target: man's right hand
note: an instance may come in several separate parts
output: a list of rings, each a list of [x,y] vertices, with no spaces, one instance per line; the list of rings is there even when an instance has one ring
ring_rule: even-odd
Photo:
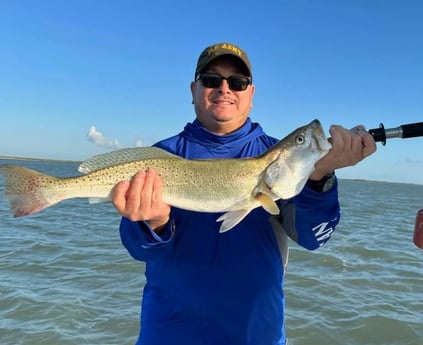
[[[169,220],[170,214],[170,206],[163,201],[162,196],[162,191],[163,185],[161,176],[157,174],[153,168],[146,171],[140,171],[129,181],[120,181],[115,187],[112,193],[112,202],[119,214],[133,221],[144,221],[148,222],[151,228],[157,233],[161,232]]]

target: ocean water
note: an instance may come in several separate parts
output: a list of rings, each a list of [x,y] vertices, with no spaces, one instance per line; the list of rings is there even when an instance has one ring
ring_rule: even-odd
[[[285,287],[287,301],[286,326],[291,345],[423,345],[423,250],[417,248],[412,242],[416,212],[423,207],[423,185],[413,185],[363,181],[340,180],[340,198],[342,206],[342,218],[336,232],[327,245],[314,252],[305,251],[292,243]],[[0,179],[0,345],[134,344],[139,326],[140,300],[144,283],[143,264],[130,258],[120,242],[118,231],[119,218],[111,204],[89,205],[85,199],[68,200],[32,216],[13,219],[3,196],[3,184]],[[76,175],[77,163],[0,160],[0,164],[19,164],[58,176]]]

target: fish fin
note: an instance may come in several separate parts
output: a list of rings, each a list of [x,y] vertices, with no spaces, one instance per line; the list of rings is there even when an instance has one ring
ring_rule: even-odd
[[[260,192],[255,196],[256,200],[260,202],[260,203],[266,211],[273,215],[277,215],[280,213],[280,209],[276,203],[272,198],[272,197],[267,194]]]
[[[110,201],[110,198],[100,198],[90,197],[92,198],[88,198],[89,203],[92,204],[96,204]]]
[[[273,229],[278,245],[279,249],[283,262],[284,269],[284,273],[285,275],[287,269],[289,257],[289,243],[288,236],[285,229],[282,225],[277,216],[270,216],[269,221]]]
[[[33,214],[38,212],[45,208],[57,203],[63,199],[59,194],[51,190],[49,190],[45,187],[55,183],[59,178],[43,174],[33,170],[18,166],[6,165],[0,167],[0,174],[3,174],[5,188],[4,193],[9,202],[10,208],[15,218]]]
[[[251,209],[239,209],[241,210],[230,211],[220,216],[217,220],[217,222],[222,221],[223,221],[220,227],[219,232],[222,233],[227,231],[231,229],[237,225],[239,223],[250,213]]]
[[[168,158],[182,159],[181,157],[177,156],[157,147],[137,147],[133,148],[128,148],[117,150],[102,154],[96,155],[81,163],[78,168],[78,171],[85,174],[104,168],[120,164],[132,162],[132,161],[149,159],[158,158]]]

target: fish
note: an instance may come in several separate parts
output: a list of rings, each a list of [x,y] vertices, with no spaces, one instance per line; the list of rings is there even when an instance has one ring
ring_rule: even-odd
[[[205,159],[185,159],[157,147],[141,147],[121,149],[94,156],[81,163],[78,169],[82,174],[66,178],[52,176],[20,166],[0,165],[0,173],[4,178],[5,189],[4,193],[14,217],[31,215],[67,199],[78,198],[87,198],[92,202],[111,201],[114,186],[120,181],[131,179],[138,171],[152,168],[163,178],[163,200],[171,206],[193,211],[224,214],[217,217],[217,222],[222,222],[219,231],[224,232],[233,228],[240,222],[254,209],[261,206],[272,215],[277,215],[280,211],[276,201],[280,199],[289,199],[300,193],[315,167],[315,163],[327,154],[331,148],[319,121],[317,119],[295,130],[259,156],[249,158]]]

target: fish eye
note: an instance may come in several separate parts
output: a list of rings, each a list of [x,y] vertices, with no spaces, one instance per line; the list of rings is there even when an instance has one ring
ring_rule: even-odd
[[[301,134],[302,135],[298,135],[295,139],[297,145],[302,145],[305,141],[305,136]]]

